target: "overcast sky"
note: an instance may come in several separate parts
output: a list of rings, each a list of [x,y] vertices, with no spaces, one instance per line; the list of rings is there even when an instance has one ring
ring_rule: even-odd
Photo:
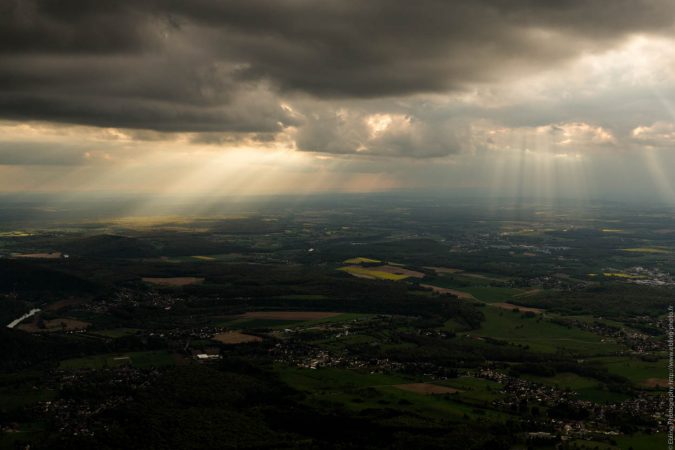
[[[636,196],[675,201],[675,5],[672,0],[312,0],[147,0],[0,0],[0,191],[84,192],[95,191],[241,194],[334,191],[369,191],[428,188],[495,195],[602,197]]]

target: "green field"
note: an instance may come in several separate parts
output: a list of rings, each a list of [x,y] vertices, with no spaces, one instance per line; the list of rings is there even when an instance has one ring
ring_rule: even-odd
[[[620,350],[621,346],[612,342],[601,342],[602,337],[576,328],[568,328],[537,317],[525,318],[521,313],[493,308],[482,308],[485,320],[479,330],[469,332],[469,336],[477,336],[488,337],[526,346],[535,351],[552,353],[561,350],[567,351],[581,355],[606,354]]]
[[[404,422],[417,421],[425,417],[432,420],[463,420],[467,418],[479,419],[504,420],[509,416],[489,408],[489,402],[498,395],[494,392],[489,392],[486,387],[493,382],[473,379],[458,379],[441,384],[467,390],[456,394],[426,395],[402,390],[394,385],[418,382],[422,380],[399,375],[371,374],[354,370],[329,368],[309,369],[278,367],[281,379],[292,387],[308,394],[307,401],[325,404],[333,404],[357,412],[365,412],[375,409],[388,408],[400,411],[401,416],[396,419]]]
[[[607,368],[610,373],[622,376],[629,379],[634,384],[639,385],[649,379],[654,378],[666,379],[668,375],[667,372],[668,363],[667,359],[661,359],[655,362],[645,361],[635,357],[603,357],[601,358],[593,358],[588,361],[597,363]]]

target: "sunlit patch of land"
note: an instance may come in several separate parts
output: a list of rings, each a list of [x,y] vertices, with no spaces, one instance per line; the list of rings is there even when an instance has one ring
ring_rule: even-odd
[[[382,262],[380,260],[363,257],[354,257],[343,261],[343,263],[348,264],[353,264],[372,263],[378,263]]]
[[[228,331],[222,333],[216,334],[212,339],[225,344],[236,344],[254,342],[259,342],[263,340],[260,337],[239,332],[240,331]]]
[[[641,275],[634,275],[622,272],[603,272],[603,276],[608,277],[612,277],[628,279],[642,279],[646,278],[645,276]]]
[[[3,231],[5,232],[0,232],[0,238],[11,237],[27,237],[32,236],[32,234],[24,231]]]
[[[196,255],[197,256],[192,256],[192,258],[200,260],[211,261],[217,259],[215,258],[210,256],[206,256]]]
[[[58,259],[62,257],[61,252],[51,252],[47,253],[11,253],[11,256],[14,258],[39,259]]]
[[[423,273],[395,266],[389,265],[370,267],[365,267],[354,265],[342,267],[337,270],[344,271],[356,277],[374,279],[380,279],[396,281],[403,280],[410,277],[417,278],[423,278],[424,274]]]
[[[625,231],[626,230],[620,229],[605,228],[601,230],[601,231],[605,233],[621,233]]]
[[[143,281],[150,284],[162,286],[170,286],[174,287],[185,286],[195,284],[200,284],[204,282],[204,278],[194,277],[166,277],[162,278],[150,277],[143,277],[142,280]]]
[[[662,247],[637,247],[633,248],[624,248],[620,250],[628,252],[636,253],[659,254],[666,254],[671,252],[667,249]]]

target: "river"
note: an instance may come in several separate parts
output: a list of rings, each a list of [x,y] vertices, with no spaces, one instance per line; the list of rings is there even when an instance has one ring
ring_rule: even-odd
[[[32,309],[27,313],[20,317],[16,319],[7,325],[7,328],[13,328],[20,323],[25,319],[32,316],[37,313],[41,311],[40,309]]]

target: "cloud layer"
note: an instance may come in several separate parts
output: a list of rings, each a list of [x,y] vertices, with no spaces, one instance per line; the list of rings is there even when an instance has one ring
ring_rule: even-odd
[[[196,0],[181,2],[170,0],[0,0],[0,119],[51,122],[176,133],[194,132],[193,142],[228,146],[233,143],[281,141],[298,150],[345,155],[434,158],[457,153],[499,149],[504,140],[488,133],[507,127],[511,136],[545,127],[551,147],[561,146],[559,129],[573,136],[569,142],[582,149],[599,146],[669,145],[672,112],[653,98],[655,88],[666,100],[674,90],[672,42],[675,13],[671,0],[467,0],[463,1],[349,0]],[[637,55],[659,65],[660,78],[654,78],[652,67],[639,67],[628,59]],[[5,161],[35,160],[39,157],[10,157],[11,143],[2,143]],[[631,50],[637,38],[643,39],[643,47]],[[45,160],[58,160],[58,151]],[[612,138],[598,140],[598,132]],[[26,150],[17,144],[14,154]]]

